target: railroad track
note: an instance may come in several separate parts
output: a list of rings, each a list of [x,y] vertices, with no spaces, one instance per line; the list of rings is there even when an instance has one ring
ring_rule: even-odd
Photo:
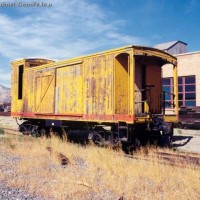
[[[10,116],[12,114],[9,112],[0,112],[0,116]]]
[[[200,166],[200,155],[196,154],[191,155],[185,154],[172,154],[163,152],[159,152],[158,155],[158,159],[159,157],[161,158],[167,162],[170,162],[171,165],[178,165],[179,167],[180,163],[183,167],[183,165],[187,166],[188,164],[193,165]]]
[[[151,150],[148,151],[151,153],[147,153],[144,155],[140,155],[136,153],[137,154],[129,155],[124,155],[127,157],[132,159],[149,161],[150,162],[154,161],[157,162],[157,161],[162,164],[165,164],[173,166],[182,167],[186,167],[193,166],[200,167],[200,154],[196,153],[187,153],[175,151],[174,153],[164,152],[160,152],[158,151],[152,154]],[[7,128],[3,128],[5,132],[4,132],[5,134],[14,135],[22,135],[22,133],[15,129]]]
[[[181,167],[200,167],[200,154],[194,153],[190,153],[190,154],[182,152],[173,153],[161,152],[156,152],[152,154],[151,150],[150,153],[148,153],[144,155],[138,155],[137,153],[132,155],[124,155],[127,157],[132,158],[130,159],[143,160],[149,162],[159,162],[160,164],[164,164],[172,166]]]
[[[9,128],[0,127],[1,128],[4,130],[4,134],[13,135],[22,135],[22,133],[15,129]]]

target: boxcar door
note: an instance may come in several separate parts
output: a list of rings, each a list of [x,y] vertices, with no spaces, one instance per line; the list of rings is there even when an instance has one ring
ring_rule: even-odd
[[[38,71],[36,75],[35,95],[35,112],[38,113],[47,113],[51,114],[54,113],[54,104],[55,86],[55,69],[50,69],[52,70],[48,70]]]
[[[160,114],[161,112],[161,66],[154,61],[149,61],[149,62],[146,69],[146,83],[148,90],[148,98],[150,102],[149,103],[149,108],[151,113],[154,114]]]
[[[76,116],[81,115],[83,112],[83,104],[82,95],[83,91],[82,82],[82,62],[78,63],[72,64],[71,65],[58,68],[57,67],[56,74],[57,74],[56,79],[56,94],[55,113],[58,114],[63,114],[67,115]]]

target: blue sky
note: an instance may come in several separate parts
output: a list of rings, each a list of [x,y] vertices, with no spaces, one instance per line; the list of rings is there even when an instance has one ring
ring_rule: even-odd
[[[10,87],[10,61],[18,58],[37,57],[42,57],[61,60],[75,56],[91,53],[130,44],[153,46],[160,43],[179,40],[188,43],[188,51],[200,51],[200,1],[196,0],[42,0],[38,1],[24,0],[20,1],[12,0],[0,0],[0,85],[2,85]],[[53,6],[47,7],[27,6],[34,3],[43,3]],[[4,3],[15,3],[14,7],[4,6]]]

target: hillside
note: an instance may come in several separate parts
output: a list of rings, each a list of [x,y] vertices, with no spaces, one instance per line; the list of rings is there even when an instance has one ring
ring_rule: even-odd
[[[4,86],[0,85],[0,104],[5,103],[10,103],[11,101],[10,88],[8,88]]]

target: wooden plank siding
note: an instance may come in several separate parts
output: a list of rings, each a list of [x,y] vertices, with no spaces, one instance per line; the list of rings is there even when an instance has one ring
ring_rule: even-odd
[[[144,112],[145,109],[140,106],[135,104],[136,101],[143,100],[141,92],[137,93],[136,90],[140,90],[145,85],[155,85],[151,89],[151,94],[145,91],[145,99],[151,99],[151,105],[148,110],[155,114],[161,114],[161,64],[170,63],[176,65],[176,59],[168,54],[155,49],[144,47],[129,46],[112,50],[66,60],[57,62],[47,61],[43,60],[44,63],[26,59],[18,61],[12,63],[12,116],[16,117],[29,118],[68,120],[99,122],[110,122],[115,123],[120,121],[124,121],[128,123],[135,123],[135,114]],[[23,82],[23,96],[21,100],[17,98],[19,79],[18,69],[19,65],[24,65]],[[146,66],[145,75],[141,73],[142,66]],[[146,113],[147,117],[151,117]]]

